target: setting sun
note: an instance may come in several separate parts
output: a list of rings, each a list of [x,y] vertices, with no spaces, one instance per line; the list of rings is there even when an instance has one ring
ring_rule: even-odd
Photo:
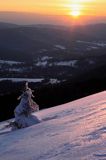
[[[80,11],[72,11],[70,14],[74,17],[76,17],[80,16]]]
[[[93,23],[98,22],[102,23],[106,22],[106,0],[100,0],[102,1],[96,0],[41,0],[37,1],[33,0],[8,0],[3,1],[1,0],[0,3],[0,21],[11,21],[14,23],[16,23],[20,21],[20,23],[34,23],[32,22],[41,23],[52,23],[69,25],[75,23],[79,24]]]
[[[70,15],[74,17],[77,17],[81,15],[81,12],[82,6],[78,4],[72,4],[70,7],[71,10]]]

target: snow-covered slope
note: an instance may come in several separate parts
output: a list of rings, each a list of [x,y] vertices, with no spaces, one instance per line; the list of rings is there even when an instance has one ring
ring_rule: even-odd
[[[0,135],[0,160],[57,160],[106,160],[106,91],[100,93],[83,98],[76,101],[59,106],[48,109],[46,109],[36,113],[37,117],[41,119],[41,123],[35,125],[28,128],[22,129],[15,131],[9,133],[9,132]],[[6,122],[0,124],[1,128]]]

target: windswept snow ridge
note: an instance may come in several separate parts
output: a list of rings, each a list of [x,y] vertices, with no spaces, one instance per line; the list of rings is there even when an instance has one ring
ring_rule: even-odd
[[[21,159],[30,160],[106,160],[106,92],[96,94],[62,105],[48,109],[43,110],[39,112],[35,113],[38,118],[41,119],[41,123],[35,125],[28,128],[23,129],[0,135],[0,160],[23,160]],[[3,121],[0,125],[1,128],[7,123]]]

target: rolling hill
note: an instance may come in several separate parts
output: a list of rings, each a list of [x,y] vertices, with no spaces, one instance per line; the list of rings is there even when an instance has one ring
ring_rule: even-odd
[[[105,160],[106,158],[106,91],[100,93],[83,98],[73,102],[54,107],[50,109],[46,109],[34,114],[42,121],[37,124],[27,128],[14,131],[11,132],[11,128],[7,128],[3,129],[8,122],[4,122],[0,123],[0,160],[17,160],[21,159],[30,160],[71,160]]]

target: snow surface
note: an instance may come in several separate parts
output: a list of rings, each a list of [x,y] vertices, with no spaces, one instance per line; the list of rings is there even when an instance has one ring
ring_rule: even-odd
[[[34,79],[25,78],[0,78],[0,81],[9,80],[15,82],[20,82],[24,81],[33,82],[41,82],[45,79],[41,78],[37,78],[35,79],[33,78]]]
[[[75,42],[85,44],[86,45],[86,49],[89,50],[93,50],[91,49],[96,50],[100,48],[106,47],[106,42],[104,41],[105,42],[100,41],[96,42],[94,41],[88,42],[90,41],[82,41],[78,40]]]
[[[54,46],[57,48],[63,50],[67,49],[66,48],[65,46],[59,45],[58,44]]]
[[[91,44],[101,47],[105,47],[106,46],[106,42],[92,42],[82,41],[78,40],[77,43],[82,43],[89,44],[93,45]]]
[[[100,93],[83,98],[72,102],[48,109],[43,110],[36,113],[34,113],[42,122],[27,128],[14,131],[5,133],[2,133],[3,129],[1,128],[4,127],[7,121],[0,123],[0,133],[1,131],[0,140],[0,160],[58,160],[106,160],[106,91]]]
[[[0,63],[3,64],[7,64],[11,65],[16,64],[23,64],[24,62],[11,61],[7,60],[0,60]]]
[[[46,67],[48,63],[48,61],[40,61],[38,62],[34,65],[39,66]]]
[[[73,60],[65,61],[53,62],[51,63],[47,61],[51,59],[50,58],[48,59],[45,57],[43,58],[42,59],[37,61],[35,64],[35,66],[37,66],[46,67],[47,65],[50,66],[65,66],[72,67],[76,67],[76,62],[77,64],[78,60]]]
[[[79,60],[72,60],[68,61],[65,61],[55,62],[55,65],[60,66],[68,66],[75,67],[75,66],[78,61]]]
[[[52,78],[54,79],[50,79],[49,83],[52,84],[56,84],[62,82],[60,80],[56,79]]]
[[[37,59],[37,62],[35,62],[35,65],[38,66],[46,67],[48,63],[48,59],[49,60],[53,58],[48,56],[44,56],[42,57]]]
[[[43,61],[53,59],[53,57],[46,56],[42,56],[44,57],[41,57],[41,61]]]
[[[21,82],[25,81],[37,83],[37,82],[41,82],[45,79],[41,78],[29,78],[31,79],[27,78],[0,78],[0,81],[4,81],[8,80],[14,82]],[[61,81],[55,78],[51,78],[48,83],[52,84],[56,84],[64,81],[64,80]]]
[[[14,72],[12,71],[19,72],[23,72],[24,68],[9,68],[9,72]]]

